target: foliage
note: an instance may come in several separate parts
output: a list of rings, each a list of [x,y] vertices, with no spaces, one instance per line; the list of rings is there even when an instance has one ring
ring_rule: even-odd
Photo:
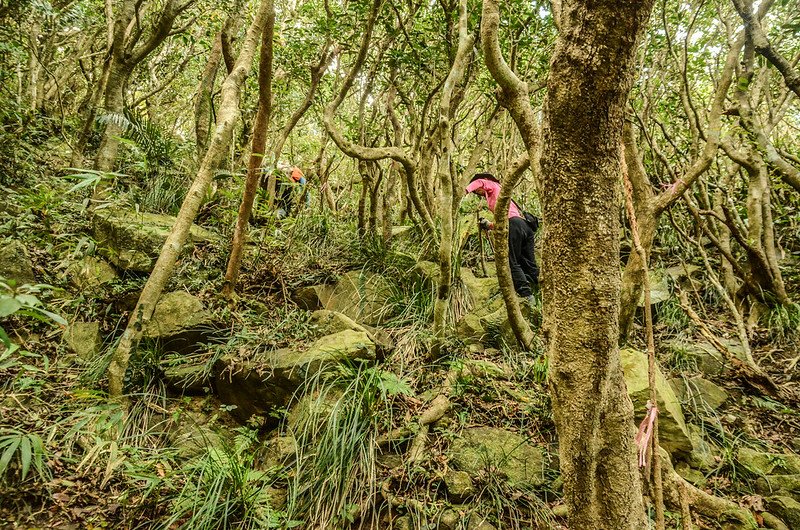
[[[66,325],[66,321],[60,316],[44,308],[43,304],[36,295],[51,287],[43,284],[31,285],[25,284],[18,287],[12,286],[10,282],[0,277],[0,318],[5,318],[14,315],[31,317],[46,322],[52,321],[58,324]],[[10,340],[6,332],[0,326],[0,340],[5,344],[7,348],[11,346]]]
[[[259,441],[255,431],[243,427],[238,429],[232,443],[225,442],[219,447],[209,444],[204,453],[184,466],[180,473],[184,485],[171,500],[171,515],[163,522],[162,529],[179,528],[209,530],[231,528],[249,529],[264,528],[292,528],[298,526],[299,522],[287,520],[285,513],[273,508],[275,492],[270,488],[280,476],[277,469],[258,470],[256,466],[256,458]]]

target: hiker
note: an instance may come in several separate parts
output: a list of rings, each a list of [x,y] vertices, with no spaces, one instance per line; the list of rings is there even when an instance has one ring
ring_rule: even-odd
[[[531,302],[533,298],[531,286],[538,287],[538,269],[534,255],[535,232],[514,201],[510,202],[508,214],[509,220],[509,261],[514,287],[517,294]],[[473,193],[485,197],[490,210],[494,212],[501,187],[499,182],[491,173],[477,173],[466,188],[465,194]],[[480,228],[484,230],[490,230],[494,228],[494,224],[485,219],[481,219]]]
[[[280,162],[277,167],[276,192],[276,214],[279,219],[287,217],[292,213],[293,207],[300,202],[293,198],[295,191],[299,187],[301,193],[304,197],[305,206],[309,206],[310,198],[306,189],[307,182],[301,169],[296,166],[291,167],[284,162]]]

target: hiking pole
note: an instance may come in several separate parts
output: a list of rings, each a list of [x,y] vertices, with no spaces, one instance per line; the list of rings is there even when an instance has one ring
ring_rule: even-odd
[[[484,277],[489,277],[487,272],[485,254],[483,238],[483,231],[480,225],[480,214],[476,210],[476,217],[478,229],[479,243],[480,257],[481,269]]]

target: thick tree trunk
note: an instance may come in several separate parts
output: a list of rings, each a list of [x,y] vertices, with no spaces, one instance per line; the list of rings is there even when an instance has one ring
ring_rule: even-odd
[[[554,417],[559,439],[560,463],[571,528],[630,530],[647,528],[634,444],[633,407],[627,395],[618,352],[620,277],[618,261],[619,243],[620,168],[619,147],[622,137],[625,108],[632,81],[635,46],[652,10],[652,1],[622,2],[607,0],[590,3],[566,0],[562,4],[559,35],[551,62],[543,140],[541,197],[544,226],[543,257],[543,330],[550,363],[550,379]]]
[[[226,297],[230,297],[234,291],[239,272],[244,244],[247,236],[247,228],[260,179],[261,169],[265,151],[268,127],[272,109],[273,42],[275,21],[275,12],[273,0],[264,0],[268,5],[269,11],[262,37],[259,67],[259,95],[258,108],[254,126],[251,151],[243,196],[239,210],[224,282],[223,293]]]
[[[263,31],[272,1],[263,0],[248,30],[232,72],[223,82],[218,121],[207,152],[183,203],[152,272],[145,285],[135,308],[117,347],[112,354],[108,370],[110,395],[117,397],[123,394],[123,382],[130,356],[141,337],[143,326],[152,316],[156,303],[172,273],[180,251],[187,239],[191,227],[216,169],[224,157],[230,143],[234,126],[240,115],[239,101],[242,85],[249,71],[259,38]]]

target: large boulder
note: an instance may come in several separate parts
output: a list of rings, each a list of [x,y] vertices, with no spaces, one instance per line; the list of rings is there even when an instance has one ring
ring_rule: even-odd
[[[768,475],[758,478],[755,483],[755,488],[758,493],[762,495],[772,495],[776,493],[787,494],[793,497],[797,500],[800,500],[800,474],[790,474],[786,475]]]
[[[658,366],[655,376],[659,415],[659,432],[661,446],[671,453],[679,452],[687,454],[693,450],[680,402]],[[634,405],[637,420],[643,418],[646,412],[646,404],[649,399],[648,368],[648,361],[646,353],[628,348],[620,350],[620,358],[628,393]]]
[[[384,356],[391,352],[395,346],[394,340],[384,330],[370,326],[357,323],[345,314],[334,311],[322,309],[313,312],[310,318],[310,322],[315,331],[315,337],[318,338],[325,335],[329,335],[346,330],[351,330],[359,332],[365,332],[376,345],[376,350],[379,356]]]
[[[703,434],[703,430],[699,427],[689,423],[687,426],[690,438],[693,448],[686,459],[687,463],[693,468],[705,472],[710,472],[718,467],[718,459],[721,460],[720,456],[721,450],[712,442],[707,441]]]
[[[80,289],[92,289],[108,283],[114,280],[118,277],[116,272],[111,265],[104,260],[91,256],[86,256],[80,260],[71,263],[67,268],[67,274],[71,283]]]
[[[32,262],[27,249],[22,242],[15,240],[1,240],[0,245],[0,277],[13,281],[18,285],[35,283],[35,279],[34,275]]]
[[[320,289],[318,293],[321,303],[325,309],[342,313],[360,323],[372,326],[378,325],[391,316],[387,303],[391,293],[391,288],[386,279],[377,274],[366,271],[355,270],[348,272],[341,276],[332,290]]]
[[[334,289],[334,285],[324,284],[300,287],[292,293],[292,300],[302,309],[312,311],[319,310],[324,308],[323,300],[328,300]]]
[[[156,341],[165,352],[174,352],[183,353],[195,350],[198,344],[205,341],[213,328],[213,319],[211,313],[206,310],[198,298],[184,291],[176,291],[162,295],[157,303],[152,317],[143,327],[143,338]]]
[[[737,461],[755,475],[764,476],[776,474],[800,474],[800,455],[789,453],[772,453],[761,451],[746,447],[744,447],[738,450]]]
[[[500,428],[488,427],[472,427],[464,430],[459,438],[454,441],[448,453],[450,461],[456,469],[467,472],[471,475],[477,475],[484,471],[498,473],[506,478],[510,486],[517,488],[538,487],[545,483],[544,471],[546,467],[542,449],[527,442],[526,438],[520,435]]]
[[[347,329],[320,338],[303,351],[296,351],[288,348],[274,351],[255,361],[238,362],[233,358],[222,358],[217,365],[216,390],[221,400],[226,404],[235,406],[231,413],[244,422],[253,415],[264,416],[267,423],[274,424],[278,421],[269,415],[276,410],[285,407],[307,378],[335,366],[343,361],[365,360],[374,361],[376,357],[376,348],[366,332]]]
[[[93,232],[101,253],[120,269],[141,272],[151,272],[169,233],[176,220],[176,217],[149,213],[139,213],[131,211],[110,208],[96,211],[93,220]],[[191,225],[187,246],[194,244],[214,241],[216,237],[213,233],[196,225]]]
[[[712,382],[698,376],[689,378],[674,378],[670,379],[670,384],[681,402],[700,414],[706,414],[717,411],[730,397],[724,389]]]

